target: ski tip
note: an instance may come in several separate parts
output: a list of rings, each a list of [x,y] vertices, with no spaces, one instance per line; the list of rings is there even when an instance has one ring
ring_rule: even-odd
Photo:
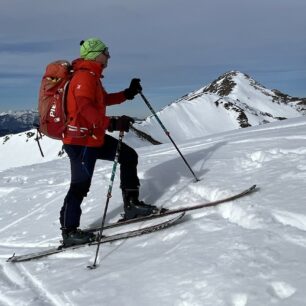
[[[259,187],[255,184],[253,185],[244,192],[247,194],[257,191],[258,189],[259,191]]]

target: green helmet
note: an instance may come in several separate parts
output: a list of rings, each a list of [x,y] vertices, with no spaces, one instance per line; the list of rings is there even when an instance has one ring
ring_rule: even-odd
[[[80,48],[80,57],[86,60],[95,60],[101,53],[107,49],[107,47],[100,39],[96,38],[90,38],[88,39],[80,42],[81,47]]]

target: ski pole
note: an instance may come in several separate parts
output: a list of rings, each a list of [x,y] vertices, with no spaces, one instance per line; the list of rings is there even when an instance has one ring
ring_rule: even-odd
[[[149,102],[146,98],[141,91],[139,93],[141,96],[145,103],[148,107],[157,121],[160,125],[178,152],[195,179],[196,182],[200,181],[197,177],[192,169],[183,155],[170,135],[170,133],[165,127],[159,118]]]
[[[33,125],[36,129],[36,136],[35,140],[37,143],[42,157],[44,157],[44,156],[40,143],[39,139],[42,139],[42,135],[39,128],[39,124],[37,123],[33,123]]]
[[[120,131],[119,136],[119,138],[115,155],[112,171],[110,182],[107,194],[107,198],[105,207],[101,224],[100,230],[98,235],[98,239],[95,257],[93,265],[88,266],[89,269],[95,269],[97,266],[96,262],[97,262],[98,255],[102,237],[105,222],[106,218],[106,214],[107,212],[110,199],[112,196],[112,191],[116,170],[119,159],[122,144],[124,133],[124,131]]]

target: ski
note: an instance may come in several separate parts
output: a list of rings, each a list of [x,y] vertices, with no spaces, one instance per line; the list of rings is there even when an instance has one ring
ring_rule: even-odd
[[[195,210],[203,208],[216,206],[220,204],[234,200],[242,197],[251,193],[256,190],[257,185],[252,185],[252,186],[244,190],[243,191],[233,195],[222,199],[210,202],[184,207],[179,208],[175,209],[170,209],[163,213],[146,216],[119,222],[112,223],[105,226],[104,229],[108,229],[117,227],[136,223],[154,219],[169,215]],[[94,232],[100,230],[100,226],[95,228],[85,229],[86,231],[90,231]]]
[[[211,207],[240,198],[251,193],[257,189],[255,184],[241,192],[225,198],[218,200],[210,202],[174,209],[167,210],[166,212],[160,214],[156,214],[138,218],[109,224],[104,227],[104,231],[105,230],[125,225],[133,224],[138,222],[142,222],[164,217],[175,214],[179,214],[172,218],[157,224],[148,226],[143,228],[124,232],[108,236],[103,237],[100,242],[101,244],[129,238],[153,232],[162,229],[166,228],[174,224],[183,218],[183,217],[187,211],[195,210],[203,208]],[[17,256],[14,255],[7,260],[9,262],[18,262],[31,260],[36,259],[58,253],[68,250],[72,250],[80,248],[86,246],[95,245],[99,242],[92,242],[92,243],[73,246],[65,248],[61,246],[48,249],[43,251]],[[84,229],[90,232],[95,232],[100,230],[100,226],[95,228]]]
[[[115,234],[108,236],[103,236],[100,241],[100,244],[126,239],[151,233],[159,230],[164,229],[173,225],[183,218],[185,214],[184,211],[176,216],[160,223],[148,226],[138,229],[124,232]],[[21,262],[33,260],[70,250],[78,249],[82,247],[96,245],[99,243],[96,241],[94,242],[67,247],[60,246],[49,248],[45,250],[17,256],[15,254],[11,257],[7,259],[7,262]],[[91,229],[92,232],[96,230]]]

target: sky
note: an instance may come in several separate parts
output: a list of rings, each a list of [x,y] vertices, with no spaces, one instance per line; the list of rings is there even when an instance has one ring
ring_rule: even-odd
[[[79,41],[91,37],[99,37],[108,45],[111,55],[108,68],[104,71],[103,85],[108,92],[116,92],[128,87],[132,77],[141,78],[144,94],[153,106],[157,110],[186,94],[208,84],[229,70],[237,70],[246,73],[268,88],[277,89],[293,96],[306,97],[306,18],[306,0],[300,0],[175,0],[156,0],[152,1],[130,0],[86,0],[52,0],[2,0],[0,15],[0,111],[30,109],[36,109],[39,85],[46,65],[50,62],[59,59],[73,60],[79,57]],[[142,117],[148,116],[150,112],[139,96],[134,101],[110,108],[107,113],[117,115],[124,114]]]

